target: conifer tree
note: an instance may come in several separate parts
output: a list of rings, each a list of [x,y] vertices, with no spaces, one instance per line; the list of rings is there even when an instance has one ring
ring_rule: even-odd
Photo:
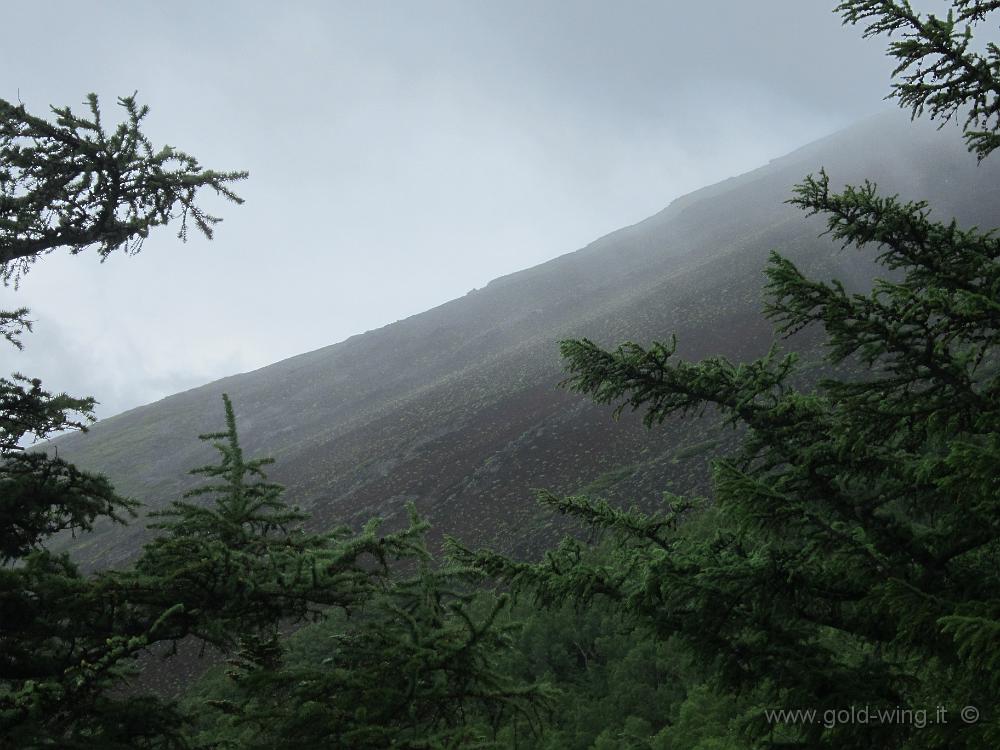
[[[104,127],[96,94],[86,97],[91,118],[75,115],[69,107],[53,108],[54,123],[31,114],[24,107],[0,99],[0,277],[5,288],[17,282],[40,257],[63,247],[75,254],[95,246],[102,259],[117,249],[136,254],[151,228],[180,219],[180,236],[185,239],[189,217],[208,238],[220,219],[205,212],[196,202],[200,190],[209,187],[235,203],[243,203],[230,186],[248,173],[203,170],[195,158],[167,146],[155,151],[140,127],[149,110],[132,96],[118,99],[127,116],[110,134]],[[6,563],[42,545],[45,538],[63,529],[87,530],[99,514],[121,521],[132,506],[95,477],[74,470],[63,461],[22,453],[26,440],[40,440],[68,429],[82,429],[93,420],[94,397],[77,398],[44,390],[40,380],[17,373],[0,379],[0,478],[5,490],[0,496],[2,554]],[[0,334],[12,347],[23,348],[21,337],[31,330],[30,310],[24,307],[0,312]]]
[[[220,455],[220,462],[194,469],[190,473],[205,477],[209,482],[186,492],[184,500],[174,501],[166,511],[153,513],[153,528],[164,532],[147,545],[134,570],[118,578],[123,588],[146,594],[153,613],[166,603],[183,605],[177,637],[192,635],[227,652],[260,644],[272,648],[281,626],[320,617],[325,609],[335,605],[346,610],[362,604],[385,585],[390,561],[423,555],[419,539],[427,525],[413,516],[410,525],[397,533],[378,536],[379,519],[372,519],[359,535],[342,526],[321,534],[307,534],[301,526],[308,516],[283,502],[283,487],[268,481],[263,469],[274,459],[245,459],[239,442],[234,411],[228,396],[223,394],[227,430],[199,436],[212,443]],[[140,594],[134,592],[133,601],[142,601]]]
[[[39,380],[16,373],[0,380],[0,613],[0,736],[4,747],[178,747],[180,720],[170,705],[148,697],[124,698],[110,689],[119,685],[131,658],[163,634],[179,609],[171,605],[138,610],[113,575],[84,576],[67,556],[50,553],[44,545],[58,531],[88,531],[99,516],[123,523],[134,512],[135,502],[117,494],[105,478],[78,469],[58,457],[23,450],[27,441],[44,439],[67,429],[84,429],[93,418],[94,399],[55,394],[43,388]],[[206,186],[239,203],[229,184],[244,178],[246,173],[203,170],[194,158],[166,147],[155,152],[139,126],[148,112],[130,96],[120,100],[127,119],[110,134],[104,129],[96,95],[87,97],[91,118],[75,116],[69,108],[55,109],[55,123],[30,115],[25,108],[0,100],[0,276],[5,287],[14,286],[38,258],[61,247],[76,253],[95,246],[102,258],[119,248],[136,253],[151,228],[179,218],[183,238],[189,217],[208,236],[219,219],[204,212],[197,203],[198,192]],[[0,334],[11,346],[22,348],[21,337],[32,329],[28,309],[0,312]]]
[[[642,412],[648,427],[711,407],[746,434],[739,452],[713,462],[715,535],[685,535],[684,522],[700,504],[696,499],[670,498],[668,511],[650,515],[621,510],[588,498],[541,494],[541,502],[612,534],[618,543],[613,560],[592,564],[583,543],[569,539],[538,563],[518,563],[489,552],[472,553],[453,543],[456,555],[548,603],[606,598],[665,638],[676,637],[710,669],[716,690],[744,695],[751,691],[765,707],[816,710],[926,710],[932,719],[924,726],[906,719],[860,722],[792,721],[758,711],[743,722],[744,741],[752,747],[923,748],[982,748],[1000,745],[1000,721],[995,700],[1000,684],[1000,483],[1000,241],[993,233],[933,219],[928,204],[881,196],[870,182],[835,192],[824,171],[797,185],[791,202],[808,213],[824,215],[833,239],[871,252],[896,280],[879,279],[867,294],[849,294],[840,283],[812,280],[775,252],[768,266],[766,313],[784,336],[815,325],[826,331],[831,376],[814,389],[796,388],[797,358],[775,350],[760,360],[739,365],[719,357],[696,363],[675,361],[675,343],[625,344],[607,351],[587,339],[562,342],[569,387],[602,403]],[[1000,50],[991,43],[978,53],[972,45],[974,27],[1000,9],[1000,3],[957,0],[947,18],[920,15],[906,2],[867,0],[839,4],[845,23],[866,23],[865,35],[896,34],[889,49],[898,62],[893,96],[917,116],[964,117],[968,147],[983,160],[1000,144]]]
[[[503,676],[496,664],[499,653],[510,646],[509,627],[499,623],[508,601],[503,596],[485,613],[474,612],[470,587],[475,571],[451,566],[435,567],[422,539],[428,525],[410,507],[410,523],[401,531],[378,537],[379,519],[372,520],[358,536],[345,527],[322,534],[306,534],[299,525],[307,516],[283,503],[281,486],[268,481],[262,469],[271,459],[246,460],[239,443],[232,403],[224,396],[227,430],[200,436],[214,443],[221,461],[192,471],[209,480],[159,514],[155,527],[165,532],[147,546],[135,570],[115,577],[134,605],[145,606],[151,616],[173,602],[171,616],[156,636],[161,640],[193,636],[233,655],[227,697],[209,701],[223,715],[201,717],[214,741],[239,748],[407,748],[486,747],[500,722],[515,714],[537,727],[548,698],[544,687]],[[327,625],[317,629],[329,646],[314,648],[311,661],[288,664],[282,630],[310,619]],[[408,563],[417,570],[406,578],[389,569],[392,561]]]
[[[433,565],[425,549],[415,572],[405,577],[396,576],[347,618],[334,611],[325,622],[308,630],[313,643],[306,659],[281,660],[274,639],[265,655],[244,650],[233,663],[228,682],[229,696],[209,702],[229,718],[215,717],[210,724],[218,728],[213,735],[241,748],[280,749],[323,747],[365,750],[389,747],[420,749],[453,748],[496,748],[498,729],[515,722],[537,735],[551,707],[551,691],[544,685],[508,674],[500,661],[512,647],[514,625],[504,622],[510,602],[503,595],[486,607],[471,587],[481,578],[469,569]]]
[[[26,437],[41,439],[68,428],[86,429],[95,401],[44,391],[40,382],[17,374],[0,382],[0,739],[3,748],[190,748],[190,717],[175,702],[127,690],[137,656],[153,647],[191,638],[230,654],[245,707],[219,703],[240,720],[218,740],[235,746],[299,746],[313,738],[332,747],[472,747],[509,711],[536,721],[545,690],[502,677],[495,667],[496,652],[507,645],[507,628],[499,623],[504,600],[484,614],[472,611],[468,570],[432,567],[422,538],[427,524],[413,514],[403,530],[381,536],[376,518],[358,534],[345,527],[314,535],[301,528],[308,516],[284,503],[281,486],[268,481],[264,471],[271,459],[246,459],[240,445],[233,406],[224,395],[226,430],[201,436],[218,450],[219,462],[192,471],[207,481],[155,516],[156,536],[133,568],[83,576],[68,556],[51,553],[44,543],[59,531],[89,531],[99,516],[122,522],[135,513],[136,501],[119,496],[104,477],[81,471],[56,456],[22,450]],[[75,253],[94,246],[103,258],[117,249],[137,253],[150,228],[180,218],[182,240],[189,216],[208,237],[217,220],[195,204],[197,190],[208,186],[239,203],[227,185],[246,174],[203,171],[193,158],[168,148],[155,153],[138,128],[147,111],[130,98],[120,100],[128,119],[111,136],[104,132],[95,96],[89,98],[92,120],[79,118],[62,108],[54,125],[0,101],[0,278],[15,285],[38,257],[62,246]],[[333,613],[351,613],[362,625],[334,636],[336,654],[328,665],[286,666],[283,633],[306,620],[324,621]],[[0,314],[0,334],[14,347],[31,325],[25,309]],[[390,579],[390,563],[402,560],[419,571],[407,580]],[[233,740],[240,727],[256,727],[256,734]]]

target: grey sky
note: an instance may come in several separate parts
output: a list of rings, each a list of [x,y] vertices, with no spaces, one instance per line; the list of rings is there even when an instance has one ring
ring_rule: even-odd
[[[103,417],[231,373],[252,369],[421,312],[501,276],[578,248],[600,235],[647,217],[684,193],[754,167],[885,107],[890,71],[882,40],[860,40],[860,29],[842,28],[829,0],[724,0],[717,2],[474,2],[76,2],[4,3],[5,42],[0,51],[0,98],[21,100],[33,111],[82,101],[89,90],[100,94],[108,120],[115,116],[114,97],[136,91],[151,110],[146,129],[156,145],[168,143],[195,155],[209,168],[250,170],[242,207],[211,203],[225,218],[212,244],[195,237],[183,246],[169,229],[156,233],[137,257],[51,256],[36,265],[17,291],[0,289],[0,308],[29,305],[38,324],[23,354],[0,348],[0,369],[41,376],[50,388],[98,397]]]

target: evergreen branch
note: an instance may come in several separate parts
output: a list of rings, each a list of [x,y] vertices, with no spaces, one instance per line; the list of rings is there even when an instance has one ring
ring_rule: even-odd
[[[209,187],[230,202],[243,203],[228,185],[246,178],[247,172],[219,172],[203,169],[195,158],[167,146],[155,152],[140,128],[149,108],[137,106],[134,95],[118,99],[126,118],[111,135],[103,129],[96,94],[86,98],[92,119],[77,116],[68,108],[53,108],[54,124],[26,112],[25,108],[0,99],[0,275],[5,283],[18,280],[38,257],[63,246],[75,254],[94,246],[103,260],[119,248],[128,254],[138,253],[150,230],[180,217],[179,238],[186,239],[188,217],[209,240],[213,226],[222,220],[206,213],[195,204],[199,190]]]
[[[612,530],[627,538],[647,541],[665,550],[669,550],[671,546],[670,536],[666,533],[676,530],[678,522],[693,505],[689,502],[676,497],[667,514],[660,513],[652,515],[643,514],[636,508],[625,510],[614,508],[606,500],[577,496],[559,496],[547,490],[538,490],[535,497],[539,503],[565,515],[570,515],[581,520],[590,527],[603,530]]]
[[[661,424],[671,414],[701,414],[708,405],[719,406],[733,421],[741,420],[751,424],[776,403],[795,364],[795,355],[788,355],[779,361],[773,348],[766,357],[747,364],[734,365],[724,358],[712,358],[697,364],[681,362],[672,365],[669,361],[676,350],[676,339],[669,345],[654,342],[648,349],[629,341],[612,352],[605,351],[588,339],[561,341],[560,348],[571,376],[560,384],[574,391],[586,394],[599,403],[619,402],[613,414],[616,419],[627,406],[634,411],[645,408],[644,425]]]
[[[23,307],[12,311],[0,311],[0,335],[16,348],[19,350],[23,350],[23,345],[20,340],[20,336],[25,332],[30,332],[32,329],[32,321],[27,318],[29,310]]]
[[[914,11],[907,0],[849,0],[836,6],[845,24],[868,23],[863,36],[902,34],[902,40],[890,42],[889,53],[899,61],[892,75],[901,77],[901,82],[894,84],[892,96],[916,118],[927,110],[931,119],[940,118],[946,123],[970,102],[965,123],[966,139],[970,149],[982,160],[1000,145],[1000,138],[995,131],[1000,125],[1000,52],[994,44],[987,45],[985,56],[971,51],[972,31],[971,24],[959,31],[952,10],[944,19],[931,15],[924,17]],[[961,20],[977,22],[996,7],[990,3],[967,2],[958,4]]]
[[[55,395],[42,388],[41,380],[34,378],[30,379],[15,372],[10,379],[0,377],[0,460],[22,450],[21,441],[30,435],[37,439],[42,439],[55,432],[76,429],[86,432],[87,424],[95,421],[93,409],[97,402],[92,398],[74,398],[64,393]],[[80,418],[71,417],[75,412]]]

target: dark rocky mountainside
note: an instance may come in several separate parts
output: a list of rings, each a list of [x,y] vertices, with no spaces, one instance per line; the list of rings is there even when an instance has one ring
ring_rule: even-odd
[[[679,354],[690,359],[719,354],[739,360],[763,354],[773,342],[770,324],[760,314],[767,252],[775,248],[812,275],[839,278],[855,288],[868,284],[875,268],[868,257],[819,237],[824,222],[785,204],[795,183],[824,166],[836,186],[872,178],[883,192],[931,202],[934,217],[987,226],[1000,225],[998,162],[975,163],[952,126],[940,131],[893,113],[878,116],[747,173],[680,198],[660,213],[542,265],[495,280],[486,287],[424,313],[328,347],[181,393],[102,421],[87,434],[71,434],[55,441],[61,456],[108,475],[120,490],[157,509],[193,484],[186,471],[213,458],[197,435],[222,425],[221,392],[233,396],[246,451],[276,457],[271,477],[289,487],[288,499],[310,511],[317,527],[374,516],[398,517],[406,500],[414,500],[439,532],[452,533],[472,544],[492,543],[512,552],[528,550],[553,533],[553,521],[535,505],[532,489],[579,490],[649,506],[667,490],[705,490],[705,457],[732,437],[708,417],[647,430],[632,416],[613,423],[609,410],[556,387],[563,375],[557,341],[586,336],[608,346],[629,339],[645,342],[678,334]],[[87,566],[116,565],[134,556],[147,534],[140,520],[125,528],[107,528],[67,542]],[[807,333],[791,343],[809,358],[819,358]]]

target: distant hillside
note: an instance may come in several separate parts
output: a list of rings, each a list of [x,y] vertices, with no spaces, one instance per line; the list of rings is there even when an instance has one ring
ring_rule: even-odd
[[[557,341],[583,335],[609,345],[628,339],[647,341],[677,333],[681,354],[691,359],[720,354],[741,360],[763,354],[772,343],[771,328],[759,313],[767,253],[776,248],[813,275],[838,277],[853,287],[869,284],[874,266],[855,249],[842,251],[820,235],[824,224],[785,204],[795,183],[824,166],[836,184],[873,178],[883,191],[931,201],[936,216],[984,226],[1000,225],[998,161],[976,166],[953,127],[940,131],[893,113],[876,117],[774,161],[757,170],[687,195],[647,220],[605,236],[581,250],[493,281],[485,288],[411,318],[248,373],[229,377],[102,421],[86,435],[69,435],[54,441],[61,456],[110,476],[118,488],[156,509],[193,484],[185,472],[212,457],[196,436],[221,425],[221,392],[233,397],[246,450],[278,459],[271,476],[289,487],[288,498],[311,512],[316,526],[359,521],[372,515],[397,516],[406,500],[414,500],[440,532],[453,533],[473,544],[494,543],[507,550],[524,552],[552,534],[552,520],[538,512],[531,490],[585,491],[649,506],[666,490],[705,490],[705,458],[732,438],[706,418],[647,431],[632,417],[613,423],[609,411],[556,387],[563,375]],[[68,542],[87,566],[115,565],[133,557],[147,534],[139,521],[126,528],[108,528]],[[793,344],[815,358],[807,335]]]

